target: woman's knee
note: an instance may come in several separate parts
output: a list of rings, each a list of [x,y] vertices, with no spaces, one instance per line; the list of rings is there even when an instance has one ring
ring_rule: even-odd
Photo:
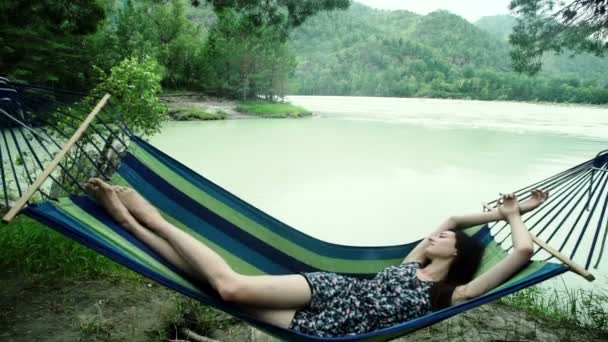
[[[242,277],[229,275],[231,276],[227,276],[219,277],[216,281],[215,288],[218,293],[223,300],[229,302],[239,303],[243,302],[244,297],[246,290],[247,285]]]

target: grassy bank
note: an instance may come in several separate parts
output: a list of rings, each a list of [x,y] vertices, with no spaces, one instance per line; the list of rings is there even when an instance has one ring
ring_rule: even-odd
[[[304,108],[287,103],[256,101],[249,101],[245,102],[240,102],[236,109],[238,112],[268,118],[294,118],[308,116],[312,115],[312,113]]]
[[[599,330],[608,332],[608,290],[604,289],[600,290],[569,289],[564,285],[564,289],[560,291],[556,289],[546,289],[536,286],[530,287],[517,292],[509,296],[503,297],[501,301],[516,308],[518,308],[536,317],[551,320],[574,327],[588,329]]]
[[[182,107],[169,110],[169,114],[172,119],[177,121],[208,120],[221,120],[226,119],[227,115],[221,111],[213,111],[202,108],[190,107]]]
[[[50,278],[89,279],[104,277],[110,277],[131,278],[135,276],[133,272],[97,253],[71,240],[24,215],[19,215],[10,225],[0,224],[0,269],[17,274],[42,276]]]

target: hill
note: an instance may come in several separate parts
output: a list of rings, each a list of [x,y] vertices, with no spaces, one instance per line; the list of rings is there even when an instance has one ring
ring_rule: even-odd
[[[298,94],[323,95],[409,96],[540,101],[608,103],[607,79],[592,66],[585,64],[587,56],[582,56],[575,60],[547,59],[547,70],[537,77],[529,77],[511,72],[510,47],[505,37],[514,23],[508,16],[483,18],[475,25],[456,15],[446,11],[436,11],[423,16],[404,10],[393,11],[373,9],[355,2],[349,10],[322,12],[312,17],[290,34],[289,45],[299,61],[291,81],[296,85]],[[607,60],[593,60],[599,66]]]

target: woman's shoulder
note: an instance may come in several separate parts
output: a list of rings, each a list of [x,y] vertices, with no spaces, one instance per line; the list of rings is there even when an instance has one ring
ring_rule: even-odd
[[[420,262],[411,261],[413,262],[408,262],[389,266],[384,269],[376,276],[384,281],[399,281],[402,285],[406,285],[410,283],[412,286],[416,285],[416,282],[423,282],[417,276],[417,270],[422,266]]]
[[[404,262],[400,264],[394,265],[387,267],[387,269],[396,269],[406,271],[415,275],[417,270],[417,269],[422,268],[422,264],[420,262],[416,261],[411,261],[409,262]]]

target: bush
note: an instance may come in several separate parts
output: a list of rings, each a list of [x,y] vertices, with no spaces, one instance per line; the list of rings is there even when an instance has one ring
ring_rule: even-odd
[[[216,111],[212,112],[202,108],[196,108],[190,107],[188,108],[178,108],[170,110],[169,114],[172,119],[177,121],[208,120],[222,120],[226,118],[227,114],[221,111]]]
[[[300,117],[313,115],[312,113],[304,108],[287,103],[270,102],[262,101],[250,101],[248,102],[240,102],[236,109],[238,112],[270,118],[277,118]]]
[[[109,76],[99,69],[102,74],[102,81],[91,92],[91,96],[96,102],[106,93],[112,95],[116,108],[124,117],[128,126],[137,134],[150,135],[159,132],[162,122],[167,119],[167,107],[161,103],[157,95],[161,92],[161,78],[160,67],[156,60],[146,57],[140,59],[136,57],[128,57],[112,68]],[[85,100],[92,102],[90,98]]]

